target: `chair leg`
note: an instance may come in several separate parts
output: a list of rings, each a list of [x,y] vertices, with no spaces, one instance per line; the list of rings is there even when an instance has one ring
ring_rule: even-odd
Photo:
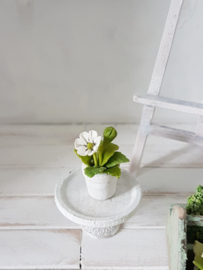
[[[139,167],[146,140],[149,133],[149,128],[153,115],[154,111],[154,107],[148,106],[144,106],[141,119],[139,128],[137,134],[135,142],[132,153],[132,155],[130,163],[129,171],[136,176],[138,172]]]
[[[141,160],[144,148],[147,137],[147,135],[143,133],[142,127],[140,126],[138,130],[138,131],[135,143],[133,148],[131,161],[130,162],[130,166],[129,171],[136,176],[137,176],[139,168],[139,167]]]

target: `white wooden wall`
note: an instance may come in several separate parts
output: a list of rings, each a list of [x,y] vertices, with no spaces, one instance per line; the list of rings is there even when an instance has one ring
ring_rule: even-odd
[[[0,123],[82,123],[101,122],[128,123],[140,120],[141,106],[133,104],[132,97],[135,92],[145,94],[148,87],[165,22],[168,11],[170,0],[125,0],[97,1],[91,0],[79,1],[53,0],[49,1],[25,0],[0,0]],[[168,66],[168,70],[163,83],[161,94],[175,98],[196,101],[202,99],[202,84],[201,73],[203,60],[202,45],[202,35],[203,19],[201,15],[203,9],[202,0],[185,0],[183,11],[177,31],[178,36],[175,40]],[[171,122],[191,122],[195,119],[176,113],[158,111],[155,120]]]

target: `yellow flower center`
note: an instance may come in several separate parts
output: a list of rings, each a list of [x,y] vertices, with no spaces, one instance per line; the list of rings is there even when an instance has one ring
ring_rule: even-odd
[[[92,145],[94,144],[89,142],[87,145],[87,149],[90,150],[92,150],[94,145]]]

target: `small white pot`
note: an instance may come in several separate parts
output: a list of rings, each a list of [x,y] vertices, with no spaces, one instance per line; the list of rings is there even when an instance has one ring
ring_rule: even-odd
[[[87,176],[84,172],[84,170],[87,166],[84,164],[82,164],[82,172],[85,178],[87,188],[89,195],[95,199],[100,200],[105,200],[113,196],[116,190],[117,182],[117,178],[113,176],[106,174],[98,174],[94,176],[91,178]]]

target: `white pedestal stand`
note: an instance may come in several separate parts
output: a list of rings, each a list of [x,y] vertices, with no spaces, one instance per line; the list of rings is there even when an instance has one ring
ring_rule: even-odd
[[[63,180],[57,185],[55,193],[55,201],[58,208],[63,215],[72,221],[81,225],[83,229],[91,235],[98,238],[105,238],[113,236],[118,230],[121,223],[125,222],[125,221],[133,210],[137,207],[141,198],[141,190],[139,185],[134,176],[132,176],[129,172],[122,170],[121,178],[118,181],[117,189],[115,195],[110,199],[103,201],[93,199],[88,193],[84,177],[80,168],[79,170],[74,171],[64,180]]]

